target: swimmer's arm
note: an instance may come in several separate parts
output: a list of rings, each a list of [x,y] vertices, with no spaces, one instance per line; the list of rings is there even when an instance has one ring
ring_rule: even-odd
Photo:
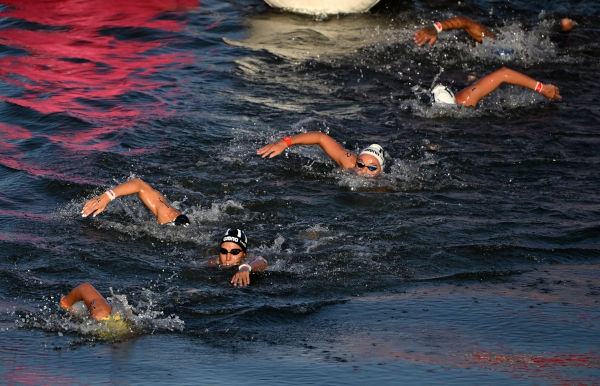
[[[172,221],[181,213],[173,208],[162,194],[157,191],[144,181],[138,178],[134,178],[117,186],[110,190],[114,195],[113,200],[117,197],[129,195],[137,193],[139,197],[149,210],[157,217],[157,221],[162,224]],[[91,214],[94,217],[103,211],[111,200],[109,193],[104,193],[91,199],[85,204],[81,213],[84,218]]]
[[[231,280],[231,283],[235,286],[245,286],[250,284],[250,270],[243,263]],[[260,256],[255,258],[252,262],[246,264],[251,267],[251,271],[256,272],[260,272],[265,270],[268,264],[267,260]]]
[[[268,263],[266,259],[261,256],[257,256],[254,260],[249,263],[248,263],[251,267],[252,271],[256,272],[260,272],[265,270],[268,265]]]
[[[60,300],[61,307],[68,310],[73,304],[79,301],[84,301],[90,313],[91,317],[97,320],[101,320],[106,316],[110,315],[112,308],[101,294],[88,282],[86,282],[76,287]]]
[[[537,84],[536,80],[526,75],[508,68],[504,67],[482,78],[474,84],[458,92],[455,96],[457,103],[467,106],[476,106],[478,101],[493,91],[503,83],[513,84],[535,90]],[[539,92],[549,99],[561,99],[558,87],[551,84],[541,84],[542,88]]]
[[[486,27],[479,23],[467,17],[461,16],[451,18],[438,22],[441,24],[442,30],[461,29],[465,30],[470,36],[478,42],[481,43],[484,37],[487,37],[495,39],[496,35]],[[438,32],[432,24],[421,29],[415,34],[414,39],[415,43],[419,46],[421,46],[428,42],[430,46],[433,45],[437,39]]]
[[[290,138],[292,145],[319,145],[325,152],[328,156],[340,166],[344,168],[352,168],[355,164],[356,156],[344,149],[339,143],[329,136],[320,132],[309,132],[294,136]],[[265,157],[272,158],[282,153],[288,146],[284,140],[268,144],[257,151],[257,154],[265,158]]]

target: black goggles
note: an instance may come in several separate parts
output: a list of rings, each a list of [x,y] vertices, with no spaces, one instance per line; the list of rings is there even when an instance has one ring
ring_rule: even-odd
[[[241,253],[242,251],[242,249],[236,248],[233,249],[228,251],[228,250],[224,248],[220,248],[220,254],[224,254],[225,255],[229,253],[233,255],[237,255]]]

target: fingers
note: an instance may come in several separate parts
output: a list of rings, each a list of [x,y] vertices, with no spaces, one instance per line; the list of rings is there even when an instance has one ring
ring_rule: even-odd
[[[562,99],[562,96],[560,95],[558,87],[555,86],[551,84],[544,84],[542,89],[543,93],[544,96],[549,99]]]
[[[430,46],[434,44],[437,39],[437,32],[433,26],[428,26],[423,28],[416,32],[413,39],[415,43],[419,46],[421,46],[428,42]]]
[[[274,144],[270,143],[266,145],[257,150],[257,154],[260,155],[267,151],[267,150]]]
[[[262,156],[262,158],[264,158],[270,154],[274,145],[273,143],[269,143],[269,144],[264,146],[257,151],[257,154]]]
[[[108,198],[105,199],[104,195],[103,195],[90,199],[84,206],[81,212],[82,217],[86,217],[93,213],[93,217],[94,217],[103,211],[107,205]]]
[[[234,286],[238,287],[246,286],[250,284],[250,276],[248,271],[240,271],[235,274],[230,282],[235,285]]]
[[[257,154],[264,158],[269,157],[267,158],[272,158],[280,154],[286,148],[280,148],[278,143],[271,143],[261,148],[257,151]]]
[[[414,39],[413,39],[415,43],[419,46],[423,46],[425,43],[429,42],[429,46],[433,45],[437,38],[437,36],[428,34],[427,32],[423,30],[419,30],[415,35]]]

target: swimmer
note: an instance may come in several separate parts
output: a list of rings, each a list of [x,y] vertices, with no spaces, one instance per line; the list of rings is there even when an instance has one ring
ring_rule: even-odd
[[[544,84],[526,75],[503,66],[502,68],[480,79],[472,85],[465,88],[454,95],[451,90],[442,85],[435,86],[432,91],[432,102],[436,104],[462,104],[460,105],[475,107],[481,99],[492,92],[503,83],[507,83],[516,85],[531,89],[541,94],[549,100],[562,98],[557,87],[548,83]]]
[[[118,197],[137,193],[140,199],[155,216],[159,224],[187,225],[190,224],[188,217],[172,207],[164,196],[142,180],[138,178],[134,178],[111,189],[100,195],[89,200],[84,206],[81,212],[83,217],[87,217],[90,213],[94,217],[103,211],[109,203]]]
[[[90,316],[94,321],[104,323],[103,329],[100,329],[94,332],[101,337],[106,338],[113,338],[125,335],[132,332],[129,323],[125,317],[116,312],[103,296],[88,282],[76,286],[65,296],[60,299],[60,306],[64,309],[75,314],[79,313],[76,304],[81,301],[85,303]]]
[[[309,132],[290,137],[284,137],[281,141],[270,143],[259,149],[256,153],[264,157],[272,158],[282,153],[288,147],[294,145],[319,145],[326,154],[339,166],[345,169],[353,169],[358,175],[366,177],[374,177],[381,174],[385,163],[383,148],[377,144],[373,144],[362,150],[358,156],[342,147],[339,143],[329,136],[320,132]]]
[[[496,39],[496,35],[486,27],[479,23],[465,16],[459,16],[444,20],[440,22],[435,22],[431,25],[422,28],[416,32],[413,40],[418,46],[422,46],[427,42],[431,47],[436,41],[439,33],[444,30],[461,29],[465,30],[469,36],[470,36],[479,43],[483,42],[484,38],[489,38]],[[568,18],[563,18],[560,22],[559,27],[562,32],[570,31],[577,23]]]
[[[264,271],[267,266],[267,260],[260,256],[257,257],[248,263],[245,262],[247,257],[247,246],[248,240],[244,232],[239,229],[227,229],[221,240],[220,246],[219,255],[212,258],[208,261],[208,265],[213,266],[226,266],[224,267],[238,266],[238,270],[231,279],[231,283],[235,286],[246,286],[250,284],[250,273]]]
[[[63,309],[73,311],[72,306],[79,301],[84,301],[92,319],[99,321],[103,320],[111,314],[112,308],[101,294],[88,282],[86,282],[76,287],[60,300],[60,304]]]

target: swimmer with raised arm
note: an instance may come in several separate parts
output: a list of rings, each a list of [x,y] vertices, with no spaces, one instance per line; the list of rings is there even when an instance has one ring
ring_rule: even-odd
[[[90,314],[91,318],[97,321],[101,321],[104,320],[111,315],[112,308],[101,294],[88,282],[81,284],[73,289],[65,296],[61,298],[60,303],[61,307],[66,310],[72,310],[71,307],[76,303],[80,301],[84,302]]]
[[[260,272],[265,270],[268,264],[266,258],[259,256],[246,263],[247,255],[247,246],[248,240],[244,232],[239,229],[227,229],[221,240],[219,252],[219,255],[210,259],[207,264],[214,266],[223,266],[227,267],[238,266],[238,270],[234,275],[230,282],[235,286],[246,286],[250,284],[250,272]]]
[[[422,28],[416,32],[413,41],[419,46],[423,46],[426,42],[431,46],[437,41],[438,35],[441,32],[445,30],[462,29],[467,32],[467,34],[479,43],[483,42],[484,38],[496,39],[496,35],[491,30],[479,23],[465,16],[459,16],[444,20],[439,22],[435,22],[431,25]],[[574,21],[568,18],[563,18],[560,22],[559,27],[562,32],[570,31],[576,24]]]
[[[88,282],[79,285],[70,291],[67,295],[62,297],[59,304],[62,308],[71,313],[76,314],[80,314],[80,310],[77,306],[77,302],[84,302],[89,312],[90,318],[95,321],[101,323],[100,329],[94,331],[95,334],[103,338],[115,338],[124,336],[132,333],[131,327],[132,325],[123,312],[118,311],[108,303],[106,299]]]
[[[150,211],[156,216],[158,224],[170,224],[187,226],[190,222],[187,216],[172,207],[164,196],[142,180],[138,178],[134,178],[111,189],[100,195],[89,200],[84,206],[81,212],[84,218],[91,214],[94,217],[103,211],[109,203],[118,197],[132,194],[136,194]]]
[[[549,83],[545,84],[514,70],[504,67],[480,79],[472,85],[465,88],[454,95],[450,89],[442,85],[435,86],[432,91],[432,102],[438,104],[459,104],[461,105],[475,107],[481,99],[492,92],[503,83],[507,83],[516,85],[531,89],[541,94],[549,100],[562,98],[557,87]]]
[[[342,147],[339,143],[329,136],[320,132],[309,132],[290,137],[285,137],[280,141],[267,144],[258,150],[257,154],[262,156],[262,158],[272,158],[282,153],[288,147],[294,145],[319,145],[326,154],[339,166],[345,169],[352,169],[359,175],[367,177],[374,177],[381,174],[385,163],[383,148],[377,144],[372,144],[360,152],[358,156]]]

